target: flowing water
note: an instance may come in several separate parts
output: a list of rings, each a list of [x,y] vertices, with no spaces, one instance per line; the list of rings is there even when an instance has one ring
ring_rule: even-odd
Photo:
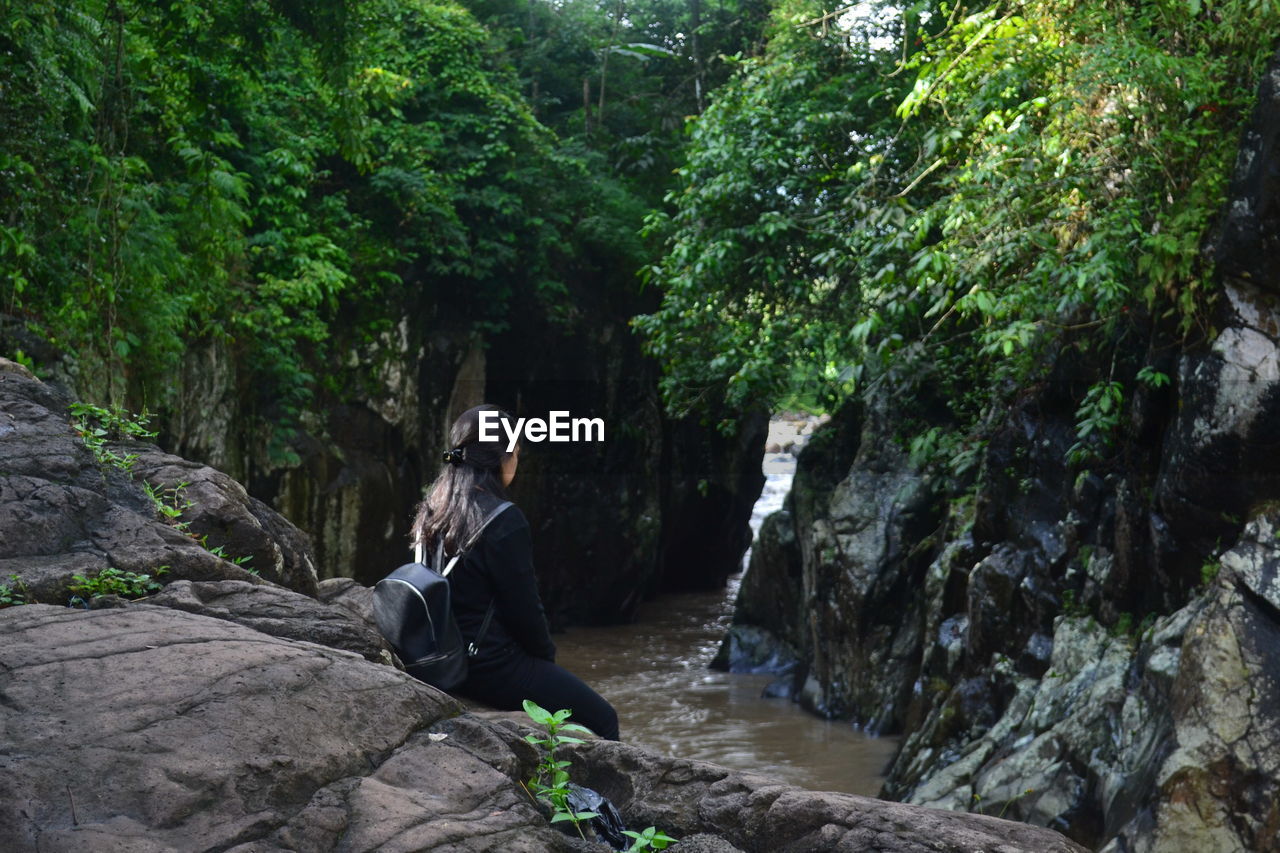
[[[873,795],[879,790],[883,772],[897,745],[891,738],[868,738],[846,722],[825,721],[805,712],[789,700],[762,698],[762,692],[775,676],[730,674],[708,669],[729,624],[740,578],[734,577],[724,592],[663,596],[644,605],[635,624],[601,628],[576,628],[555,637],[558,649],[557,661],[582,677],[618,709],[623,740],[669,755],[711,761],[731,768],[761,772],[810,789]],[[764,516],[780,507],[790,485],[795,459],[789,454],[769,454],[764,461],[766,486],[751,520],[755,532]]]

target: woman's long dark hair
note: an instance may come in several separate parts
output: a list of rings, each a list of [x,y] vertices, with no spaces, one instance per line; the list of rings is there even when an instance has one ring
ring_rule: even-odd
[[[429,555],[442,536],[446,552],[453,554],[468,546],[483,522],[487,509],[481,502],[483,495],[488,494],[502,501],[507,498],[501,475],[502,464],[512,454],[505,451],[509,440],[504,423],[514,428],[514,418],[495,406],[486,404],[467,409],[452,425],[446,459],[443,469],[431,486],[417,510],[411,530],[411,541],[424,543]],[[498,413],[498,419],[490,418],[491,432],[497,432],[496,440],[482,441],[480,435],[480,414],[487,411]]]

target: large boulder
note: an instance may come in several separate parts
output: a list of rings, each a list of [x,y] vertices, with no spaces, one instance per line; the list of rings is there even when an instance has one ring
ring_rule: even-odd
[[[167,585],[159,592],[142,600],[145,605],[166,607],[238,623],[273,636],[312,642],[358,654],[371,661],[394,663],[394,654],[375,628],[347,610],[280,587],[250,584],[242,581],[197,582],[177,581]]]
[[[340,850],[564,850],[569,848],[509,778],[445,737],[433,737],[429,727],[459,711],[453,700],[390,667],[372,664],[353,654],[273,637],[231,622],[152,606],[89,612],[37,605],[0,610],[5,643],[0,648],[0,713],[6,740],[0,755],[0,849],[9,850]]]
[[[171,495],[176,507],[182,509],[181,519],[187,529],[205,547],[246,568],[251,568],[262,577],[304,594],[314,596],[317,591],[317,574],[308,537],[261,501],[250,496],[242,485],[221,471],[165,453],[156,448],[147,446],[141,449],[132,469],[136,478],[146,482],[163,495]]]
[[[892,775],[906,800],[951,809],[991,808],[1035,824],[1069,827],[1112,853],[1172,850],[1220,851],[1273,849],[1280,817],[1280,643],[1280,514],[1255,518],[1235,547],[1223,555],[1221,571],[1205,594],[1135,635],[1115,634],[1086,616],[1059,617],[1049,669],[1043,679],[1016,678],[1015,696],[996,723],[975,737],[947,748],[937,729],[947,723],[940,715],[908,739]]]
[[[733,621],[711,667],[738,673],[772,673],[784,676],[793,674],[801,658],[802,639],[798,630],[802,599],[802,564],[791,513],[785,508],[765,517],[752,549],[749,566],[743,577],[735,603]],[[779,679],[772,693],[789,696],[795,693],[793,679]]]
[[[523,738],[531,729],[507,715],[468,715],[450,698],[394,669],[339,650],[265,634],[230,620],[144,604],[93,612],[32,604],[0,610],[0,722],[6,737],[0,753],[0,850],[233,850],[239,853],[278,851],[533,851],[603,850],[556,832],[519,784],[532,776],[539,755]],[[614,799],[632,828],[655,824],[678,836],[701,835],[692,849],[720,851],[846,850],[1073,853],[1081,849],[1052,832],[1014,823],[844,795],[815,793],[704,763],[668,758],[616,743],[592,741],[564,751],[575,778]]]
[[[70,425],[67,396],[0,358],[0,536],[0,580],[23,591],[28,600],[65,604],[76,575],[90,577],[108,568],[156,576],[164,569],[164,579],[232,580],[263,584],[264,580],[205,548],[194,536],[165,521],[145,491],[142,477],[115,464],[100,462]],[[288,537],[302,537],[271,510],[259,507],[258,529],[289,530]],[[155,453],[154,447],[138,442],[120,442],[106,447],[120,457]],[[287,545],[266,544],[271,535],[264,532],[258,539],[264,550],[276,555],[288,552]],[[294,574],[307,586],[304,550],[293,551],[302,570]],[[232,511],[222,495],[217,500],[226,513]],[[249,517],[252,511],[242,504],[238,514]],[[271,570],[276,563],[263,557],[264,568]]]
[[[784,511],[770,518],[762,530],[759,548],[744,579],[724,659],[736,670],[785,668],[791,655],[799,653],[801,665],[793,670],[798,698],[805,707],[825,716],[850,718],[874,731],[900,728],[908,707],[919,664],[923,610],[915,598],[930,562],[931,551],[918,547],[937,529],[943,515],[930,483],[907,459],[906,453],[886,436],[893,423],[891,404],[869,407],[849,406],[818,431],[801,455],[793,487]],[[828,453],[844,456],[844,477],[822,457]]]

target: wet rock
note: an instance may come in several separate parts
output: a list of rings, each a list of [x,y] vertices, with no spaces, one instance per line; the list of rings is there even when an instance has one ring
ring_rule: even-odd
[[[1019,670],[1038,677],[1048,668],[1053,648],[1053,637],[1040,633],[1036,633],[1030,638],[1019,662]]]
[[[1173,750],[1160,765],[1154,781],[1154,832],[1137,822],[1118,833],[1118,838],[1138,853],[1169,849],[1222,850],[1273,850],[1280,835],[1280,636],[1280,613],[1272,600],[1274,575],[1280,563],[1280,542],[1274,535],[1280,527],[1280,514],[1271,513],[1250,523],[1240,543],[1223,557],[1223,570],[1189,625],[1172,693]]]
[[[969,577],[966,637],[966,653],[974,660],[986,660],[1004,647],[1009,636],[1025,630],[1022,625],[1024,612],[1019,594],[1025,580],[1034,569],[1034,555],[1011,544],[1003,544],[973,567]]]
[[[1275,581],[1280,568],[1280,516],[1270,512],[1251,521],[1238,544],[1223,555],[1221,573],[1206,594],[1137,635],[1116,635],[1088,617],[1059,618],[1047,671],[1041,679],[1022,678],[999,720],[956,739],[943,723],[963,716],[965,684],[957,687],[939,713],[905,743],[891,778],[920,780],[912,789],[896,792],[910,801],[937,807],[997,812],[1036,824],[1067,828],[1075,838],[1108,851],[1213,850],[1263,850],[1274,844],[1280,781],[1280,620]]]
[[[711,667],[729,672],[757,674],[763,673],[785,675],[791,673],[798,665],[799,655],[795,648],[767,631],[751,625],[732,625],[729,630]]]
[[[1280,460],[1274,452],[1275,435],[1280,434],[1280,298],[1263,296],[1252,284],[1230,280],[1224,283],[1219,335],[1207,352],[1183,356],[1178,378],[1182,403],[1171,433],[1156,489],[1156,500],[1164,522],[1182,535],[1167,541],[1158,557],[1169,573],[1169,587],[1178,592],[1190,589],[1200,582],[1199,571],[1203,555],[1222,542],[1233,541],[1250,509],[1262,502],[1280,498]]]
[[[1096,817],[1102,811],[1095,800],[1101,788],[1117,779],[1131,779],[1136,768],[1127,765],[1162,741],[1162,709],[1169,698],[1169,682],[1142,682],[1135,675],[1149,659],[1174,650],[1187,621],[1171,619],[1159,626],[1151,641],[1138,647],[1127,637],[1114,637],[1093,620],[1061,618],[1055,633],[1048,670],[1042,679],[1018,679],[1013,697],[998,720],[977,723],[961,741],[964,751],[943,767],[935,766],[939,756],[912,743],[916,763],[894,767],[895,777],[925,779],[905,796],[908,801],[948,808],[979,810],[1047,826],[1070,827],[1074,836],[1095,844],[1104,831]],[[936,723],[929,741],[940,741]]]
[[[846,476],[827,491],[807,483],[803,465],[798,468],[794,513],[803,566],[801,645],[805,652],[808,675],[800,695],[800,704],[825,716],[851,717],[872,731],[891,731],[902,725],[919,672],[924,614],[922,604],[911,592],[922,587],[933,554],[919,543],[928,541],[940,522],[940,510],[927,480],[908,462],[904,451],[886,436],[892,425],[887,411],[875,411],[861,418],[857,453]],[[817,433],[801,459],[823,446]],[[839,435],[839,415],[828,428]]]
[[[753,547],[750,562],[742,581],[735,604],[734,620],[712,666],[732,672],[758,672],[787,673],[794,669],[800,658],[799,645],[801,641],[797,631],[801,616],[802,562],[791,513],[785,508],[765,518]]]

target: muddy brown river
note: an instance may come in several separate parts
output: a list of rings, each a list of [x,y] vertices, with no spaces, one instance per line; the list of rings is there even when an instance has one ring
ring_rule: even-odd
[[[810,789],[875,795],[897,744],[893,738],[868,738],[846,722],[826,721],[805,712],[789,700],[763,698],[760,693],[775,676],[727,674],[708,669],[730,620],[739,579],[733,578],[727,591],[710,594],[668,595],[646,603],[636,624],[601,628],[575,628],[554,637],[558,648],[557,662],[578,674],[613,704],[619,713],[623,740],[669,755],[710,761],[732,768],[762,772]],[[794,464],[789,455],[777,454],[765,458],[766,488],[756,508],[753,527],[782,503]]]

